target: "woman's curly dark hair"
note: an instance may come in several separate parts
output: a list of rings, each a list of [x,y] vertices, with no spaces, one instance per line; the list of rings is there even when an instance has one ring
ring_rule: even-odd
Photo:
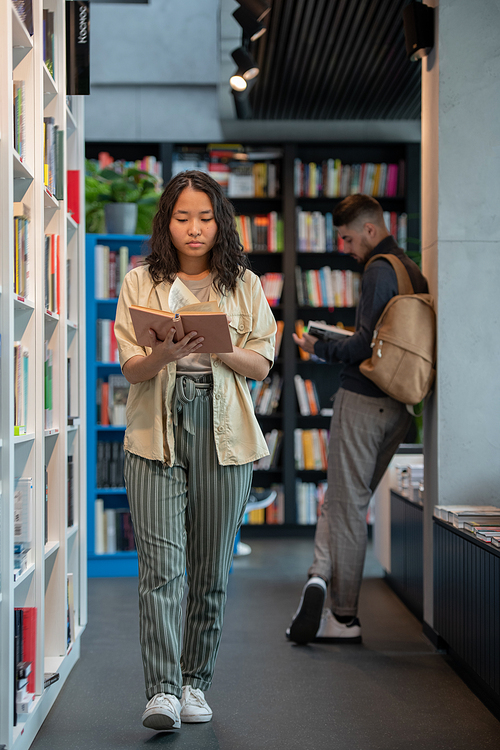
[[[153,221],[152,235],[149,241],[150,253],[145,260],[149,265],[149,271],[155,286],[164,281],[173,282],[180,268],[177,251],[172,241],[169,228],[173,209],[182,191],[187,188],[206,193],[211,202],[217,227],[215,242],[209,256],[209,267],[214,277],[213,284],[219,293],[224,294],[235,289],[238,278],[242,278],[249,264],[237,231],[233,206],[224,194],[219,184],[207,174],[193,170],[180,173],[173,177],[166,186],[159,202],[158,209]]]

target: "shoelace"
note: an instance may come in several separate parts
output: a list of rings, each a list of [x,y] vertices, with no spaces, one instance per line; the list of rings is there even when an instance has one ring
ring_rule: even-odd
[[[172,700],[164,693],[162,693],[155,696],[155,704],[165,704],[169,706],[170,708],[174,709],[175,707]]]
[[[190,688],[187,692],[185,703],[190,702],[198,704],[198,706],[203,707],[205,702],[203,695],[201,690],[197,689]]]

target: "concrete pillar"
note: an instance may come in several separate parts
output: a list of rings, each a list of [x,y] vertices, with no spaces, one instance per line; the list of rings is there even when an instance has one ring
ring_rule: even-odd
[[[438,319],[438,363],[436,387],[425,418],[424,608],[424,621],[433,626],[432,581],[432,510],[435,504],[489,504],[500,506],[500,75],[499,33],[500,29],[500,3],[496,0],[425,0],[436,9],[436,48],[422,63],[422,233],[423,269],[437,303]]]

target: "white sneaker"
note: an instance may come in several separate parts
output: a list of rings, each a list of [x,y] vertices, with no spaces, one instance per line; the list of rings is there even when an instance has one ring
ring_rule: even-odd
[[[354,617],[350,623],[340,623],[329,609],[324,608],[322,614],[320,624],[314,642],[336,642],[361,643],[361,627],[358,618]]]
[[[202,689],[193,688],[190,684],[182,687],[182,693],[180,717],[181,721],[185,723],[198,723],[207,722],[212,719],[212,711],[206,701]]]
[[[307,582],[303,589],[301,598],[298,608],[286,633],[286,637],[298,644],[303,645],[313,641],[318,630],[320,623],[327,590],[327,585],[325,581],[318,576],[313,576]]]
[[[142,722],[145,727],[161,731],[180,728],[181,724],[180,715],[181,705],[177,697],[170,694],[158,693],[147,703],[146,708],[142,716]]]

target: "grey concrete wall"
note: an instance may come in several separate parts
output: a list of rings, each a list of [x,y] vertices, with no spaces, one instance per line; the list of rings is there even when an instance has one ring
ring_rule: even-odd
[[[422,166],[423,266],[437,302],[438,314],[438,364],[435,394],[426,415],[426,528],[424,538],[426,556],[424,617],[432,626],[432,558],[431,554],[432,508],[435,504],[492,504],[500,507],[500,398],[498,385],[500,368],[500,226],[498,222],[500,199],[500,140],[498,134],[500,111],[500,57],[498,53],[498,31],[500,27],[500,6],[497,0],[483,0],[472,5],[468,0],[434,0],[438,17],[438,59],[429,58],[423,63]]]
[[[86,138],[90,140],[185,141],[215,141],[222,137],[219,123],[217,86],[219,77],[218,0],[151,0],[148,4],[135,5],[93,4],[91,8],[91,94],[86,101]]]

